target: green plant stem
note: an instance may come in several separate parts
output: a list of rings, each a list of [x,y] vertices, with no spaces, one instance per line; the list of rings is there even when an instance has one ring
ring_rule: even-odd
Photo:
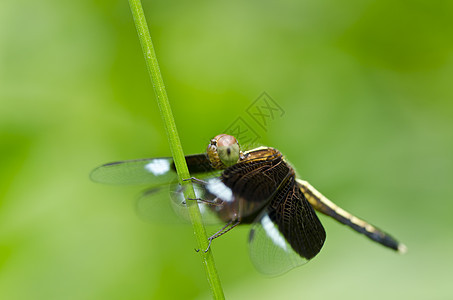
[[[132,13],[137,30],[147,66],[149,72],[156,96],[161,115],[165,125],[166,132],[180,183],[185,186],[184,190],[185,198],[196,198],[192,183],[181,180],[190,176],[172,113],[154,49],[142,6],[140,0],[129,0]],[[211,290],[214,299],[224,299],[224,296],[219,277],[215,265],[211,249],[206,253],[200,250],[203,264]],[[204,227],[199,209],[196,201],[187,201],[189,213],[199,249],[206,249],[208,246],[206,231]]]

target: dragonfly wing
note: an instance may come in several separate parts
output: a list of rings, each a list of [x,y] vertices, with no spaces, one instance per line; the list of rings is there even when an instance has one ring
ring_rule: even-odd
[[[224,170],[221,176],[222,184],[218,184],[214,181],[211,186],[212,192],[218,195],[222,200],[232,203],[232,210],[237,211],[238,217],[244,219],[253,218],[263,210],[279,189],[281,184],[286,181],[288,177],[292,175],[290,167],[285,163],[281,154],[275,150],[269,150],[268,148],[260,149],[248,153],[247,159],[231,166]],[[232,192],[225,192],[226,188]]]
[[[166,157],[162,158],[155,158],[131,160],[108,163],[98,167],[91,172],[90,176],[93,181],[106,184],[125,185],[140,184],[156,186],[171,183],[176,177],[176,170],[172,158]],[[208,159],[205,154],[198,154],[186,156],[186,161],[192,176],[200,175],[200,177],[205,173],[213,171]]]
[[[266,213],[255,223],[250,234],[250,248],[252,260],[260,271],[264,273],[274,275],[283,273],[297,266],[304,264],[318,254],[324,243],[326,235],[323,227],[311,206],[305,198],[303,194],[295,183],[294,178],[290,178],[271,201],[266,209]]]
[[[298,266],[305,264],[309,260],[302,257],[293,250],[291,246],[279,230],[277,224],[273,222],[266,211],[253,225],[249,235],[249,251],[251,260],[257,270],[264,274],[274,276],[282,274]]]
[[[182,187],[175,181],[174,184],[149,189],[143,193],[141,197],[137,199],[136,208],[138,215],[143,219],[147,221],[157,221],[155,220],[171,223],[186,223],[190,221],[190,218],[185,199]],[[213,205],[221,205],[210,203],[216,198],[207,191],[203,184],[193,184],[196,198],[203,199],[203,201],[197,201],[203,220],[204,224],[218,224],[221,222],[212,208]],[[195,200],[187,200],[191,202]]]
[[[106,184],[124,185],[135,184],[153,184],[157,185],[172,182],[170,181],[176,177],[176,172],[172,169],[173,162],[172,158],[155,158],[151,159],[143,159],[122,161],[104,164],[98,167],[91,172],[90,177],[93,181]]]
[[[164,185],[146,190],[136,199],[135,206],[137,215],[143,220],[151,223],[174,224],[181,224],[186,223],[184,219],[179,217],[181,216],[175,213],[172,203],[170,200],[170,187],[176,189],[178,185],[174,184],[172,185]]]

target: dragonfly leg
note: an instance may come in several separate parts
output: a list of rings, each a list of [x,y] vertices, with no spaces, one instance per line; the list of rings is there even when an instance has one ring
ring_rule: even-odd
[[[195,177],[191,177],[189,178],[183,179],[183,181],[190,181],[194,183],[203,184],[207,184],[207,182],[203,180],[199,179]]]
[[[209,241],[208,247],[202,252],[206,253],[208,252],[212,243],[212,239],[213,240],[223,235],[235,227],[240,224],[240,220],[235,220],[237,221],[231,220],[227,223],[227,224],[214,234],[208,238],[208,243]],[[194,250],[199,253],[200,249],[199,249]]]
[[[187,198],[187,200],[199,201],[201,202],[215,206],[223,205],[221,204],[223,203],[215,200],[215,199],[213,200],[208,200],[200,198]],[[183,201],[182,204],[186,205],[186,201]],[[219,198],[215,198],[217,199]]]

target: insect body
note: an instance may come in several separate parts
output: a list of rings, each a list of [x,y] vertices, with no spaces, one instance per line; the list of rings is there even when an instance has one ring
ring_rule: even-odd
[[[242,152],[235,138],[230,135],[222,134],[213,138],[209,143],[206,154],[200,154],[185,156],[191,174],[195,176],[194,182],[199,195],[200,205],[205,205],[226,225],[214,235],[209,238],[209,242],[227,232],[239,224],[252,224],[249,236],[249,248],[252,261],[261,272],[268,274],[280,274],[305,263],[318,254],[324,244],[326,233],[314,210],[327,215],[361,233],[374,241],[399,252],[406,252],[406,247],[378,228],[352,215],[331,202],[307,182],[297,178],[294,170],[285,160],[283,156],[278,150],[268,147],[261,147]],[[117,184],[149,183],[153,185],[170,184],[175,174],[175,168],[171,158],[152,158],[106,164],[95,169],[90,176],[94,181]]]

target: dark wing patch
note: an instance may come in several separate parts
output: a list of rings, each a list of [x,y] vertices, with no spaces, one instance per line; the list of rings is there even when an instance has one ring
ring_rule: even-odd
[[[189,155],[185,156],[186,162],[188,166],[190,174],[196,174],[216,171],[212,166],[206,154],[204,152],[203,154],[199,154]],[[174,163],[172,165],[172,170],[176,171],[176,169]]]
[[[301,256],[307,259],[310,259],[317,255],[323,246],[326,236],[325,231],[314,210],[296,184],[292,176],[278,192],[268,206],[268,213],[271,220],[277,225],[279,230],[294,250]]]
[[[260,210],[275,194],[281,185],[291,173],[291,169],[283,160],[281,155],[271,159],[251,160],[238,163],[228,168],[222,173],[221,178],[222,182],[233,191],[234,197],[245,199],[245,203],[248,207],[243,211],[246,211],[246,215],[252,215]],[[247,223],[246,219],[242,220]],[[252,219],[248,221],[254,221]]]

